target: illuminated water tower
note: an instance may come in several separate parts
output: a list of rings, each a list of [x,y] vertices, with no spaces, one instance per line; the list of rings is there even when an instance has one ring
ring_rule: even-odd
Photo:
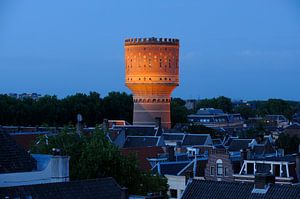
[[[125,40],[125,61],[126,75],[125,79],[126,85],[133,93],[134,108],[133,121],[133,125],[145,125],[154,124],[159,117],[163,128],[171,128],[170,109],[171,92],[179,85],[179,40],[170,38],[132,38]]]

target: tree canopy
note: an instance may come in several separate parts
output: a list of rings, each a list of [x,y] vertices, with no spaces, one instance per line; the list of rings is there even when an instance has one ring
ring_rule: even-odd
[[[109,142],[105,135],[106,134],[98,129],[95,132],[89,135],[78,134],[74,131],[72,132],[63,131],[54,136],[47,137],[40,137],[38,144],[32,146],[31,152],[36,153],[49,154],[53,148],[58,148],[62,150],[62,154],[70,156],[70,176],[71,180],[88,179],[92,179],[106,177],[113,177],[120,185],[128,188],[131,194],[146,194],[152,192],[158,192],[166,194],[168,187],[166,178],[149,173],[139,170],[137,158],[133,155],[128,156],[122,156],[118,148]]]
[[[196,106],[197,110],[201,108],[210,108],[221,109],[225,112],[227,113],[231,113],[232,111],[232,104],[231,99],[223,96],[221,96],[217,98],[208,99],[204,99],[199,101]]]
[[[178,123],[186,123],[187,121],[188,110],[187,109],[185,106],[185,101],[180,98],[172,98],[171,103],[171,121],[172,125],[174,125]]]
[[[103,122],[103,118],[114,119],[122,119],[132,123],[132,112],[133,108],[132,95],[129,95],[124,92],[111,92],[103,98],[101,98],[100,94],[96,92],[90,92],[88,95],[86,94],[79,93],[59,99],[55,96],[51,96],[47,95],[42,97],[37,100],[33,100],[29,98],[22,99],[18,99],[5,95],[0,95],[0,125],[38,126],[42,125],[55,126],[63,126],[76,123],[76,115],[80,113],[83,117],[83,123],[88,126],[94,126]]]

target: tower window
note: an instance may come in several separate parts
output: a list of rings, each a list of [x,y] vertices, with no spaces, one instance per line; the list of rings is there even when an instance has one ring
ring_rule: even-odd
[[[148,79],[151,80],[151,78]]]

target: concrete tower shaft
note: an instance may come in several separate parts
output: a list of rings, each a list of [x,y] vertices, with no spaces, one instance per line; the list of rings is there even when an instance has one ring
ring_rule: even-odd
[[[125,39],[125,61],[126,75],[125,79],[126,85],[133,93],[134,105],[133,124],[140,125],[155,124],[155,118],[161,118],[161,125],[166,128],[171,128],[170,109],[170,100],[172,91],[179,85],[179,79],[178,75],[179,71],[179,39],[159,38],[161,39],[153,38],[134,38],[134,39]]]

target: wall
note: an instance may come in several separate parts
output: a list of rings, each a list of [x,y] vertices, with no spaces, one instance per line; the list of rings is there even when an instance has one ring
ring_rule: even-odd
[[[15,186],[28,185],[44,183],[58,182],[62,182],[69,181],[69,156],[63,156],[41,155],[37,154],[32,156],[37,160],[37,171],[27,172],[12,173],[0,174],[0,187],[6,187]]]

